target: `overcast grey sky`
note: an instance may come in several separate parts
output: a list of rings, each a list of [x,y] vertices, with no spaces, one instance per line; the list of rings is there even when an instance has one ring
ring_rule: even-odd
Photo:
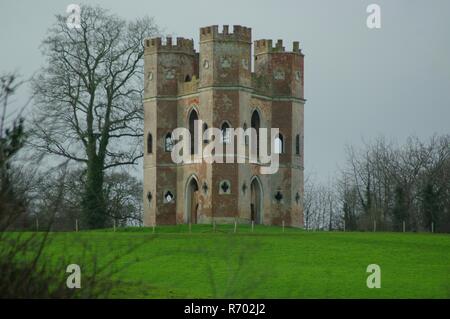
[[[344,148],[346,144],[361,145],[362,139],[369,140],[380,135],[403,142],[408,135],[414,134],[425,139],[436,133],[450,133],[450,0],[393,0],[389,1],[373,0],[320,1],[316,0],[300,1],[266,1],[230,0],[224,1],[204,0],[200,1],[146,0],[109,1],[90,1],[109,9],[120,16],[132,19],[146,14],[155,17],[157,23],[169,33],[194,39],[198,48],[199,28],[206,25],[238,24],[251,27],[254,40],[260,38],[283,39],[289,49],[293,40],[299,40],[305,56],[305,96],[308,100],[305,107],[305,160],[306,172],[314,172],[322,181],[335,174],[338,165],[342,165],[345,157]],[[54,21],[54,13],[64,13],[67,5],[78,1],[38,1],[0,0],[0,72],[16,70],[26,76],[32,75],[44,62],[38,47],[47,29]],[[378,30],[368,29],[366,25],[366,7],[372,3],[380,4],[381,10],[382,28]]]

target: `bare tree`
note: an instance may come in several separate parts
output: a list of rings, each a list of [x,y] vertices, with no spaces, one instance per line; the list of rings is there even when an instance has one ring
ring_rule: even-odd
[[[134,165],[143,154],[141,145],[143,108],[142,104],[143,82],[143,72],[142,59],[144,52],[143,40],[158,33],[158,29],[152,19],[145,18],[132,22],[128,22],[98,7],[83,6],[81,13],[80,28],[70,28],[66,22],[66,17],[58,15],[55,24],[50,28],[48,37],[43,41],[43,53],[47,58],[47,64],[33,80],[33,88],[37,110],[34,119],[32,146],[45,153],[76,162],[84,166],[86,177],[82,204],[85,223],[92,228],[105,227],[108,221],[104,189],[105,170],[125,165]]]
[[[115,172],[104,177],[107,185],[106,191],[106,195],[108,199],[107,211],[109,216],[115,220],[118,226],[137,225],[141,225],[143,217],[142,196],[142,182],[133,176],[126,172]]]
[[[311,176],[306,176],[305,181],[304,210],[305,222],[305,228],[308,230],[326,230],[330,231],[340,229],[343,227],[343,220],[342,211],[339,207],[337,202],[338,198],[334,184],[330,181],[326,184],[322,184],[318,182],[315,182]]]
[[[24,199],[22,193],[17,186],[15,173],[12,166],[14,157],[23,146],[25,141],[24,122],[19,111],[7,109],[11,106],[9,102],[11,97],[15,94],[17,89],[23,84],[13,72],[9,74],[0,75],[0,156],[0,231],[5,230],[17,220],[24,215],[25,211]]]
[[[305,178],[304,187],[304,198],[303,202],[304,214],[304,226],[306,230],[312,229],[311,228],[311,224],[312,220],[315,216],[316,212],[314,209],[313,204],[315,203],[316,189],[311,176],[307,175]]]
[[[450,190],[449,168],[450,156],[450,135],[434,136],[427,142],[423,142],[416,137],[409,137],[404,145],[398,145],[394,143],[387,143],[384,138],[379,138],[357,150],[351,148],[347,148],[347,166],[342,172],[339,184],[339,195],[343,206],[346,222],[352,221],[352,228],[363,230],[372,229],[373,222],[377,221],[377,229],[400,231],[404,227],[411,231],[430,230],[433,223],[435,230],[446,231],[450,230],[450,217],[448,199],[448,194]]]

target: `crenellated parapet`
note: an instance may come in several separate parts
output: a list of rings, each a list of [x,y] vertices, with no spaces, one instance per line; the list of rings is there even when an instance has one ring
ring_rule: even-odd
[[[195,52],[193,40],[177,36],[176,41],[170,37],[163,38],[157,37],[145,40],[144,44],[145,48],[147,96],[189,94],[206,87],[221,86],[240,86],[250,88],[263,95],[303,97],[303,80],[304,72],[303,63],[304,57],[298,41],[294,41],[290,48],[284,46],[283,40],[260,39],[253,42],[254,58],[251,57],[252,45],[252,32],[251,28],[235,24],[231,29],[228,25],[221,26],[213,25],[200,28],[200,39],[199,52]],[[195,81],[191,81],[195,76]]]
[[[294,41],[292,47],[292,51],[286,51],[284,46],[283,45],[283,40],[279,39],[277,41],[275,45],[273,45],[273,41],[269,39],[260,39],[262,40],[258,40],[254,41],[254,49],[255,55],[261,54],[272,53],[294,53],[302,55],[302,53],[298,41]]]
[[[303,65],[304,55],[302,54],[298,40],[293,42],[291,51],[286,50],[281,39],[274,44],[272,40],[266,39],[254,41],[255,67],[254,66],[255,73],[252,79],[253,88],[257,91],[262,93],[265,92],[275,96],[290,96],[299,98],[303,98],[303,80],[304,70]]]
[[[214,25],[200,28],[200,42],[211,41],[237,41],[251,43],[251,28],[246,27],[239,25],[233,25],[233,32],[230,32],[228,25],[223,25],[222,32],[219,32],[219,25]]]
[[[145,53],[147,54],[161,52],[183,53],[191,55],[195,55],[194,44],[192,39],[188,39],[181,37],[176,37],[176,43],[174,43],[172,37],[166,37],[164,44],[162,37],[155,37],[157,38],[146,39],[144,43],[145,47]]]

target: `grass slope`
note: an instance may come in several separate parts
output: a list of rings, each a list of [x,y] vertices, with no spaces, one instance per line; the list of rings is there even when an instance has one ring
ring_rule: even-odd
[[[100,264],[118,255],[122,256],[114,265],[122,269],[114,276],[122,281],[113,291],[113,297],[128,298],[311,298],[450,298],[450,235],[398,233],[348,233],[308,232],[287,228],[283,234],[281,227],[257,226],[252,234],[250,227],[240,225],[237,234],[233,233],[233,226],[221,224],[214,233],[209,225],[194,225],[191,234],[185,225],[158,227],[154,235],[149,228],[135,228],[113,231],[91,231],[75,233],[53,233],[51,244],[47,251],[57,256],[66,256],[71,263],[80,264],[82,271],[92,266],[82,254],[83,243],[88,243],[92,248],[88,254],[95,254]],[[366,285],[366,267],[374,263],[381,267],[381,289],[368,289]]]

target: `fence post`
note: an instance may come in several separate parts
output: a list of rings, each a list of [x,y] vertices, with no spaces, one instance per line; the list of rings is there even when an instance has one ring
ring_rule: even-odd
[[[254,232],[254,220],[252,220],[251,229],[252,232]]]
[[[405,234],[405,221],[403,221],[403,231]]]
[[[345,233],[346,229],[346,224],[344,219],[343,226],[343,230]]]
[[[154,235],[155,231],[155,223],[153,223],[152,228],[152,232]]]
[[[36,217],[36,230],[38,233],[39,229],[39,223],[37,215]]]
[[[237,222],[235,218],[234,227],[234,233],[236,233],[237,229]]]
[[[216,230],[216,223],[214,219],[213,221],[213,232],[217,231]]]
[[[434,232],[434,222],[432,222],[431,225],[431,230],[433,234]]]
[[[376,220],[374,220],[374,229],[373,227],[374,230],[372,231],[376,232]]]
[[[114,218],[113,223],[113,231],[116,232],[116,221]]]
[[[285,223],[283,219],[282,224],[282,231],[284,234],[285,228]]]
[[[75,222],[75,229],[77,233],[78,231],[78,219],[76,219]]]

